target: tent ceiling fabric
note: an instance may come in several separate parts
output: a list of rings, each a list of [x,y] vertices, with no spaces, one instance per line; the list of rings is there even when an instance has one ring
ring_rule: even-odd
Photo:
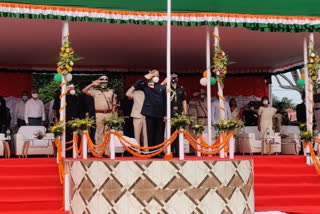
[[[154,68],[165,71],[166,65],[166,26],[137,25],[131,24],[127,25],[83,22],[70,22],[70,40],[77,54],[85,58],[76,64],[80,70],[96,70],[143,71]],[[221,46],[235,63],[229,67],[230,73],[273,73],[283,66],[301,64],[303,53],[303,40],[307,33],[278,33],[251,31],[244,28],[235,28],[219,27],[221,39]],[[62,22],[58,20],[43,20],[0,18],[0,26],[6,31],[2,31],[0,43],[0,64],[2,68],[38,69],[49,68],[54,70],[61,42],[61,36]],[[172,72],[200,72],[206,70],[205,41],[207,27],[190,27],[172,26]],[[319,35],[315,34],[316,48]]]
[[[263,1],[251,0],[242,1],[236,0],[200,0],[196,1],[192,0],[176,0],[172,2],[172,24],[186,26],[216,25],[236,27],[244,27],[252,30],[286,32],[303,32],[320,31],[320,12],[318,9],[320,5],[320,1],[316,0],[267,0]],[[110,23],[130,23],[139,24],[162,25],[166,25],[166,1],[133,0],[114,0],[110,1],[100,0],[48,0],[44,1],[40,0],[0,0],[0,17],[24,18],[37,19],[54,19],[78,21],[103,22]]]

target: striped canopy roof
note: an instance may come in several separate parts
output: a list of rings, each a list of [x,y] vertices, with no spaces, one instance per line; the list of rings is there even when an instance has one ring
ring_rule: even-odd
[[[172,0],[172,24],[177,25],[189,26],[212,25],[218,24],[222,26],[243,27],[253,30],[268,31],[293,32],[304,32],[319,31],[320,27],[320,0],[230,0]],[[78,21],[103,22],[110,23],[128,23],[158,25],[162,25],[166,24],[166,0],[78,0],[4,0],[0,0],[0,16],[39,19],[56,19]]]

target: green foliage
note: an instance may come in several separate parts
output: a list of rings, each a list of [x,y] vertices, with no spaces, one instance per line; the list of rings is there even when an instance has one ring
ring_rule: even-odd
[[[108,126],[111,129],[116,129],[116,130],[120,128],[123,123],[124,125],[126,117],[120,117],[113,115],[112,116],[110,119],[104,119],[102,122],[104,126]]]
[[[52,125],[49,129],[51,133],[53,133],[55,138],[59,138],[62,134],[64,131],[64,129],[60,122],[59,122],[53,126]]]
[[[294,100],[287,98],[289,97],[283,97],[281,101],[277,96],[273,95],[272,98],[272,102],[274,106],[279,106],[279,104],[283,106],[283,110],[290,109],[296,110],[296,104],[292,101]]]
[[[232,132],[237,128],[239,128],[243,126],[244,124],[241,120],[235,119],[231,119],[229,120],[220,120],[215,124],[213,126],[218,132],[218,134],[225,133],[232,131]]]
[[[43,101],[44,103],[48,103],[49,101],[53,100],[56,94],[56,91],[59,90],[60,86],[60,83],[56,82],[55,80],[51,80],[49,83],[44,85],[43,87],[39,88],[39,99]]]
[[[70,127],[76,132],[80,133],[81,132],[85,131],[89,131],[92,126],[94,125],[95,121],[92,117],[90,118],[88,113],[86,113],[86,117],[83,119],[76,118],[76,119],[68,121],[67,124]]]
[[[310,131],[307,129],[307,125],[305,123],[301,123],[303,124],[300,124],[299,129],[300,127],[300,131],[301,141],[302,139],[305,143],[308,142],[312,142],[312,140],[315,135],[315,133]]]
[[[205,129],[204,126],[204,121],[202,120],[199,121],[195,120],[193,122],[194,126],[193,124],[192,129],[193,130],[195,131],[197,135],[201,135]]]
[[[191,122],[191,118],[189,116],[182,114],[175,113],[173,117],[171,119],[171,126],[174,127],[179,130],[181,129],[185,129],[185,126],[189,125]]]
[[[122,79],[123,75],[120,73],[111,73],[107,72],[103,74],[97,74],[79,75],[73,74],[73,78],[71,82],[71,83],[75,85],[77,93],[82,93],[82,89],[86,87],[89,84],[96,80],[101,76],[103,75],[107,75],[109,79],[108,88],[113,89],[120,99],[123,90]],[[55,98],[55,91],[59,90],[60,84],[55,81],[54,80],[54,73],[50,74],[33,73],[32,78],[33,76],[33,85],[34,87],[39,89],[39,99],[41,99],[45,104]],[[44,90],[41,96],[40,90]]]

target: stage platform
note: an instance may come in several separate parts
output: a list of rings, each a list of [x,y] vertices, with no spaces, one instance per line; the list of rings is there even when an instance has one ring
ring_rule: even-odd
[[[86,160],[74,159],[65,159],[64,161],[66,172],[70,174],[70,195],[71,213],[76,214],[88,213],[92,214],[109,213],[133,214],[138,213],[181,213],[185,214],[192,213],[254,213],[255,209],[254,202],[253,175],[253,160],[247,157],[240,157],[233,160],[214,157],[191,157],[187,156],[183,161],[176,159],[169,160],[161,159],[148,159],[128,157],[126,158],[122,157],[115,160],[96,158],[90,158]]]

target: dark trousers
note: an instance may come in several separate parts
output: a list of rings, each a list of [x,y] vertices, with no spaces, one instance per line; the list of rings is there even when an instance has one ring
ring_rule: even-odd
[[[17,122],[18,127],[20,128],[21,126],[25,126],[26,125],[25,120],[18,119]]]
[[[41,117],[37,118],[33,118],[29,117],[28,119],[30,127],[31,126],[41,126],[42,118]]]
[[[146,116],[147,135],[148,139],[148,144],[150,147],[155,146],[163,142],[164,140],[164,123],[163,118],[158,118]]]
[[[173,156],[175,157],[179,157],[179,134],[177,134],[177,138],[175,140],[171,145],[171,151]],[[176,128],[175,127],[171,127],[171,134],[173,134],[176,130]]]

